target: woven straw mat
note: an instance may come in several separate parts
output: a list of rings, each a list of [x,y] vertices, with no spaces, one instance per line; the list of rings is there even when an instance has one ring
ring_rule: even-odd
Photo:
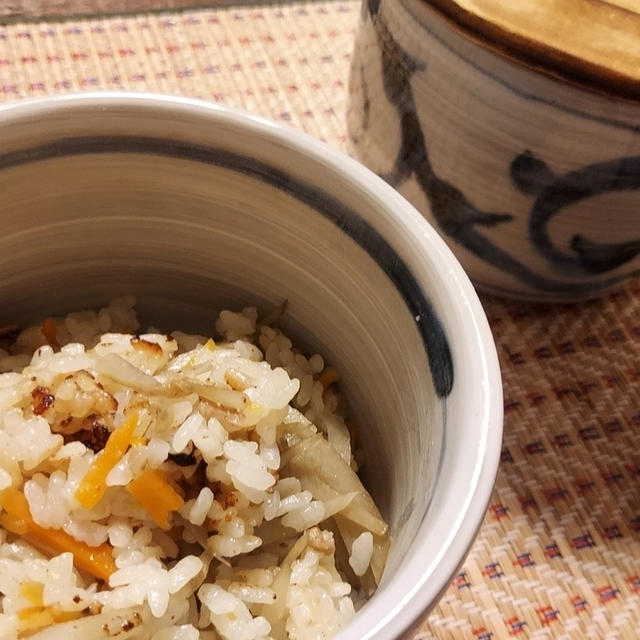
[[[440,638],[498,639],[505,638],[639,638],[640,630],[640,280],[603,299],[575,306],[541,307],[483,297],[503,368],[505,399],[505,432],[501,465],[494,494],[483,525],[463,569],[423,625],[415,639]],[[359,9],[358,1],[337,1],[154,14],[48,23],[15,24],[0,28],[0,97],[5,100],[82,90],[109,89],[146,90],[204,98],[239,107],[291,124],[341,148],[345,143],[344,115],[349,62]]]

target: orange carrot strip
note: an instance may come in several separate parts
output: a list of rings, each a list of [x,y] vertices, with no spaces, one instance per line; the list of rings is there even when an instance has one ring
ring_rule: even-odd
[[[325,389],[338,380],[340,376],[336,369],[332,367],[327,367],[318,379],[321,383]]]
[[[25,607],[17,612],[19,623],[19,632],[22,634],[37,631],[49,627],[54,624],[70,621],[82,617],[82,613],[77,611],[63,611],[54,606],[47,607],[43,606]]]
[[[43,598],[44,586],[42,583],[33,581],[26,581],[19,584],[19,595],[30,602],[34,606],[43,606]]]
[[[90,509],[96,506],[105,494],[107,488],[106,481],[107,476],[111,470],[120,460],[135,440],[134,433],[138,420],[138,413],[133,413],[120,427],[111,433],[104,448],[99,454],[77,488],[75,495],[76,499],[85,507]]]
[[[21,633],[32,632],[51,626],[54,622],[52,611],[48,608],[40,606],[28,607],[22,609],[17,612],[19,623],[19,629]]]
[[[135,497],[142,507],[146,509],[159,527],[165,530],[170,529],[169,516],[171,512],[177,510],[183,505],[184,501],[167,480],[165,474],[157,470],[147,470],[128,484],[126,488],[129,493]]]
[[[22,536],[35,547],[44,553],[53,554],[65,552],[73,553],[75,566],[106,582],[109,577],[117,568],[113,559],[111,546],[105,543],[97,547],[90,547],[85,543],[77,540],[62,530],[45,528],[35,523],[31,515],[26,497],[18,490],[14,488],[4,490],[1,497],[2,505],[5,511],[0,518],[0,523],[5,529]]]
[[[49,317],[45,319],[41,328],[41,332],[47,341],[50,346],[56,347],[58,346],[57,339],[57,331],[55,321]]]

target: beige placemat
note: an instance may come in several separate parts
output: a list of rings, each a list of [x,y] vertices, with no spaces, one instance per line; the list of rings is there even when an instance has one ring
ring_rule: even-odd
[[[495,640],[515,636],[534,639],[640,638],[640,280],[604,299],[576,306],[540,307],[483,297],[503,368],[505,399],[505,435],[502,462],[493,499],[476,542],[460,574],[425,623],[417,638],[468,638],[472,640]],[[110,89],[147,90],[198,97],[239,107],[294,125],[341,148],[346,144],[344,116],[350,54],[360,6],[356,1],[220,9],[55,23],[16,24],[0,28],[0,100],[81,90]]]
[[[155,10],[159,8],[173,10],[211,6],[230,5],[227,0],[165,0],[4,0],[0,0],[0,16],[13,21],[21,20],[29,20],[41,18],[48,19],[63,19],[70,16],[97,15],[121,13],[130,13]]]

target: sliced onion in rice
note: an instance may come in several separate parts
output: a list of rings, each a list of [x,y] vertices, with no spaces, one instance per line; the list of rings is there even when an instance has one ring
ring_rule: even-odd
[[[280,566],[290,566],[304,551],[308,544],[308,533],[304,532],[298,539],[292,547],[282,562]]]
[[[290,562],[282,565],[271,586],[271,589],[276,596],[272,604],[264,604],[259,611],[260,615],[264,616],[269,622],[272,628],[272,636],[277,625],[284,622],[287,612],[287,593],[289,588],[291,573],[291,569]],[[306,539],[300,551],[300,554],[306,545]]]
[[[316,426],[299,411],[293,407],[290,406],[286,415],[282,421],[283,428],[288,429],[294,429],[299,433],[300,437],[307,437],[316,433],[317,431]]]
[[[328,504],[346,497],[350,497],[345,506],[334,514],[339,512],[346,518],[377,535],[385,535],[388,527],[384,520],[371,510],[362,499],[362,494],[359,490],[344,494],[340,494],[313,474],[299,473],[299,478],[303,487],[312,493],[314,497]]]
[[[163,389],[163,385],[152,376],[145,373],[115,353],[109,353],[97,360],[94,366],[97,371],[123,385],[131,387],[135,389],[149,393],[160,393]]]
[[[344,511],[359,494],[356,492],[351,492],[342,495],[338,495],[331,499],[324,501],[325,509],[325,518],[329,518],[336,514]]]
[[[388,535],[381,536],[373,535],[373,551],[369,569],[360,579],[361,584],[367,593],[371,594],[379,583],[382,575],[390,543]],[[362,532],[361,526],[347,519],[341,514],[336,514],[333,518],[347,549],[351,549],[354,542]]]
[[[190,390],[198,394],[200,397],[220,406],[239,412],[245,409],[248,403],[248,398],[243,392],[211,385],[197,384],[193,384]]]
[[[344,517],[351,518],[378,535],[386,535],[387,526],[373,500],[364,487],[357,475],[334,448],[321,435],[317,434],[300,442],[289,450],[287,466],[289,474],[299,478],[303,487],[311,491],[317,499],[327,500],[341,494],[354,492],[358,494],[343,512]],[[333,494],[329,494],[323,487],[333,490]]]
[[[351,459],[351,441],[349,432],[344,422],[340,417],[325,411],[321,421],[324,428],[326,430],[328,442],[332,445],[346,463],[350,465]]]
[[[360,579],[361,586],[370,594],[374,591],[381,578],[390,542],[387,533],[387,526],[371,497],[366,491],[357,475],[329,442],[320,435],[316,434],[297,443],[287,453],[287,468],[280,470],[299,478],[303,488],[309,490],[317,500],[330,500],[345,493],[357,493],[340,513],[336,513],[334,518],[347,549],[351,549],[354,540],[364,531],[370,531],[374,536],[374,547],[369,570]]]
[[[276,598],[276,593],[270,588],[260,587],[236,582],[230,584],[226,589],[233,595],[234,595],[244,602],[254,604],[272,604]]]
[[[155,631],[174,624],[181,624],[185,622],[188,614],[188,603],[186,599],[172,598],[164,616],[157,618],[153,616],[148,606],[116,610],[53,625],[48,628],[29,636],[30,640],[84,640],[95,638],[123,638],[141,640],[150,638]]]

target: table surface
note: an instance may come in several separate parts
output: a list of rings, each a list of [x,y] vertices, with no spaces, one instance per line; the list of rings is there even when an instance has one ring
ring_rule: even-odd
[[[602,299],[577,305],[541,306],[481,297],[496,340],[504,377],[505,427],[502,460],[493,497],[481,530],[461,572],[416,635],[416,639],[439,638],[499,639],[515,637],[536,639],[637,638],[640,627],[640,279]],[[345,148],[345,108],[350,57],[359,11],[357,0],[250,6],[46,21],[14,22],[0,27],[0,97],[3,101],[83,90],[112,89],[143,90],[198,97],[242,108],[298,127],[338,147]]]

